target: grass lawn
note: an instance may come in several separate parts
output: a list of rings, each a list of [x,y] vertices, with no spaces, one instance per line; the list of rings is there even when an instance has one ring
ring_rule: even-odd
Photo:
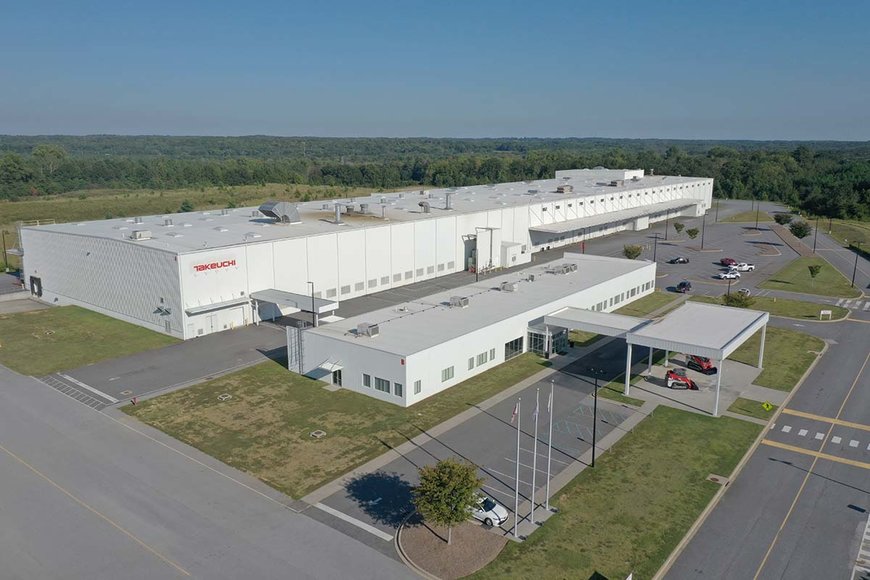
[[[760,419],[767,420],[771,418],[777,409],[777,405],[772,405],[769,411],[764,409],[761,402],[739,397],[728,409],[728,411]]]
[[[801,257],[795,259],[768,279],[758,286],[762,288],[836,297],[856,298],[862,294],[856,289],[850,287],[850,282],[840,272],[824,259],[819,257]],[[811,278],[808,267],[812,265],[821,265],[821,269],[815,280]]]
[[[744,211],[720,220],[722,222],[750,222],[754,223],[756,219],[756,211]],[[758,223],[767,222],[771,222],[775,220],[766,212],[758,212]]]
[[[762,427],[752,423],[727,417],[715,418],[659,406],[653,413],[600,458],[596,469],[586,469],[553,499],[559,512],[522,544],[510,542],[494,562],[476,574],[473,578],[592,578],[596,572],[605,578],[620,579],[633,572],[635,578],[651,579],[714,495],[719,486],[705,479],[711,473],[729,476]]]
[[[805,371],[824,347],[824,342],[816,337],[796,331],[768,326],[767,331],[764,358],[764,369],[754,382],[758,385],[783,391],[791,391]],[[756,365],[760,340],[760,330],[727,358],[753,366]]]
[[[642,317],[646,315],[678,300],[680,295],[665,292],[657,290],[656,291],[614,311],[615,313],[629,316]]]
[[[830,224],[830,235],[839,243],[845,246],[855,243],[860,242],[862,247],[866,250],[870,250],[870,222],[865,222],[854,220],[833,220]],[[829,220],[822,218],[819,222],[819,229],[824,232],[828,232]]]
[[[617,402],[639,407],[643,405],[644,401],[633,397],[623,395],[624,383],[622,380],[614,380],[604,386],[599,388],[599,396]],[[640,379],[640,375],[633,378],[631,382],[633,383]]]
[[[848,312],[846,308],[830,305],[824,305],[810,302],[788,299],[768,297],[751,297],[754,301],[750,308],[755,310],[766,311],[772,315],[813,320],[818,320],[819,311],[823,309],[832,310],[832,320],[844,319]],[[721,304],[720,297],[704,296],[692,296],[689,300],[714,304]]]
[[[174,338],[75,306],[65,306],[30,312],[0,315],[0,363],[22,374],[42,376],[62,370],[75,368],[100,361],[166,346],[179,341]]]
[[[589,332],[576,330],[569,331],[569,339],[575,343],[575,346],[582,347],[590,346],[605,336]]]
[[[326,391],[323,383],[297,375],[270,361],[196,386],[123,408],[125,412],[237,468],[253,475],[290,496],[298,498],[428,429],[538,372],[550,363],[528,352],[406,409],[346,390]],[[326,431],[327,436],[317,441],[308,435],[317,428]],[[233,395],[229,401],[221,402],[216,399],[222,393]]]

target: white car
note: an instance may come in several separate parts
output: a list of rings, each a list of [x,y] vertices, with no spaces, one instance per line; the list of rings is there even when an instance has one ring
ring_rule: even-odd
[[[500,525],[507,521],[509,515],[507,509],[488,496],[480,494],[478,503],[471,511],[473,517],[488,526]]]
[[[745,272],[752,271],[757,267],[753,264],[747,263],[739,263],[734,267],[737,271],[741,272]]]
[[[740,279],[741,276],[739,272],[731,270],[733,271],[720,272],[718,276],[719,279],[729,279],[733,280]]]

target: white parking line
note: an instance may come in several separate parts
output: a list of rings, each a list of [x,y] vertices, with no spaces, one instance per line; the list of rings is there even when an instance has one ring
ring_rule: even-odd
[[[837,436],[833,436],[835,437],[832,437],[831,442],[834,444],[840,444],[842,440],[841,437]]]
[[[72,377],[65,374],[58,373],[61,377],[68,381],[97,395],[113,403],[117,403],[120,401],[104,393]]]
[[[802,437],[807,435],[808,431],[807,429],[800,429],[798,433],[798,435]]]
[[[513,498],[516,496],[513,494],[507,493],[501,490],[499,490],[489,486],[483,485],[482,488],[487,490],[492,493],[499,494],[509,498]]]
[[[393,541],[393,536],[377,528],[321,503],[318,503],[314,506],[321,510],[360,528],[386,541]]]
[[[546,452],[547,450],[545,445],[543,452],[539,449],[538,454],[539,458],[543,457],[545,461],[547,454]],[[556,458],[552,458],[552,462],[560,463],[563,465],[569,465],[570,462],[563,461]],[[527,450],[521,447],[521,451],[526,451],[531,454],[534,452],[531,450]]]
[[[507,478],[511,480],[515,480],[515,474],[506,474],[486,466],[484,466],[483,469],[488,472],[494,473]],[[519,479],[520,484],[531,485],[530,482],[526,482],[521,479]]]
[[[864,311],[868,311],[866,310],[870,309],[870,302],[866,302],[862,310]]]
[[[850,440],[849,446],[855,448],[857,448],[859,444],[859,441],[855,440]]]
[[[824,434],[821,432],[817,432],[815,436],[816,441],[817,440],[821,440],[824,438]]]
[[[770,430],[772,430],[776,427],[776,423],[772,423],[770,427]]]
[[[845,301],[846,300],[842,298],[837,301],[836,306],[842,306]]]
[[[536,471],[539,472],[546,474],[546,463],[544,463],[544,467],[536,467]],[[520,462],[520,466],[523,468],[530,469],[533,467],[524,463]],[[511,463],[516,464],[516,460],[509,458],[503,458],[506,460]]]
[[[792,427],[788,425],[786,425],[782,427],[781,431],[785,433],[789,433],[791,431]]]

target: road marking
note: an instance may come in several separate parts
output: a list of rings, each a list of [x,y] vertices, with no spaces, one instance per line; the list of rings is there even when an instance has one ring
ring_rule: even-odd
[[[824,438],[824,434],[821,432],[817,432],[815,436],[816,441],[817,440],[821,440]]]
[[[862,310],[863,311],[867,311],[869,308],[870,310],[870,302],[866,302]]]
[[[855,440],[850,440],[849,445],[850,447],[857,448],[859,444],[859,441]]]
[[[816,459],[824,459],[857,467],[870,470],[870,463],[838,457],[838,456],[817,451],[809,450],[799,447],[767,439],[761,441],[762,444],[814,457]]]
[[[832,436],[831,442],[836,445],[841,443],[842,439],[838,436],[834,436],[833,438]]]
[[[66,380],[99,396],[113,403],[118,403],[119,400],[104,393],[66,374],[59,373],[57,374]]]
[[[802,437],[807,435],[808,431],[807,429],[800,429],[798,433],[798,435]]]
[[[76,496],[16,454],[0,444],[0,449],[32,472],[79,505],[98,517],[122,533],[149,552],[185,576],[191,576],[191,574],[183,568],[154,549],[129,531]]]
[[[385,541],[393,541],[393,536],[377,528],[359,520],[321,503],[317,503],[313,506],[325,512],[362,529]]]
[[[537,467],[534,469],[538,472],[545,473],[545,475],[547,471],[546,469],[546,465],[543,466],[545,467]],[[520,461],[520,466],[524,468],[531,469],[532,467],[533,466],[525,464],[521,462]],[[516,464],[516,460],[508,458],[503,458],[506,460],[511,463]]]
[[[506,474],[489,467],[484,466],[483,469],[484,471],[496,474],[510,479],[515,481],[515,474]],[[531,485],[531,483],[519,479],[520,484]]]
[[[770,430],[773,430],[775,428],[776,424],[777,423],[772,423],[770,427]]]
[[[488,490],[493,493],[499,494],[512,499],[516,497],[514,494],[510,494],[501,490],[485,485],[483,485],[482,488]]]
[[[836,306],[842,306],[845,301],[846,300],[842,298],[837,301]]]
[[[791,431],[792,427],[788,425],[786,425],[782,427],[781,431],[785,433],[789,433]]]
[[[839,419],[826,417],[810,413],[784,408],[782,413],[805,418],[841,426],[859,429],[861,430],[870,431],[870,426],[859,423],[847,421]]]

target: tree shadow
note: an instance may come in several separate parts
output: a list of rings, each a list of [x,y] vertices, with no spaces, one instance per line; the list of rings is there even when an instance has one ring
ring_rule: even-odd
[[[413,509],[412,488],[411,484],[397,473],[387,473],[379,471],[359,476],[349,481],[345,486],[348,498],[353,500],[358,504],[365,514],[377,522],[394,527],[398,527],[409,512]]]

